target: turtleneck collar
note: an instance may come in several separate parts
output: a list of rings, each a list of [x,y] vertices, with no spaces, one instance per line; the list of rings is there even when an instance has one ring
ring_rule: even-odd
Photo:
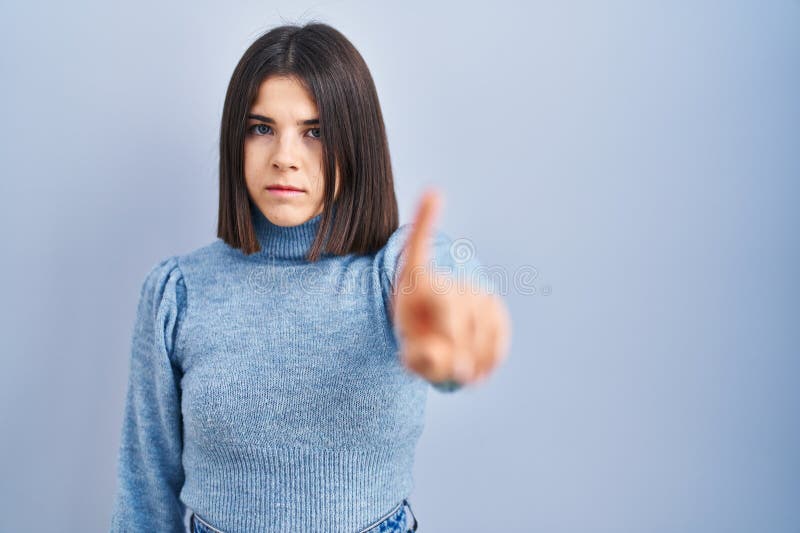
[[[267,218],[255,204],[251,202],[251,217],[261,249],[257,254],[277,259],[305,259],[306,255],[310,249],[322,220],[323,212],[298,225],[292,226],[280,226],[273,223]],[[336,210],[334,205],[333,212],[335,217]]]

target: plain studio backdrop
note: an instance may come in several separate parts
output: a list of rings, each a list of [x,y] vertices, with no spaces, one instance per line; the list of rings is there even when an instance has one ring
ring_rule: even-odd
[[[485,384],[450,395],[429,391],[425,430],[417,450],[412,504],[424,532],[797,532],[800,522],[800,246],[797,205],[800,193],[800,4],[797,0],[630,2],[379,3],[362,1],[278,2],[4,2],[0,9],[2,265],[0,404],[0,532],[104,531],[109,529],[135,307],[144,275],[157,261],[215,240],[219,122],[227,83],[239,56],[258,35],[277,24],[315,20],[332,24],[352,40],[370,66],[384,111],[403,223],[409,222],[425,186],[439,185],[445,199],[438,225],[456,238],[470,238],[481,261],[506,272],[514,331],[510,358]]]

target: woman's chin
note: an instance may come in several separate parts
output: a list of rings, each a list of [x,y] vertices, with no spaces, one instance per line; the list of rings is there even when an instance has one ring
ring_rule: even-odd
[[[308,209],[298,209],[294,208],[290,209],[286,208],[277,208],[275,209],[263,210],[265,216],[269,221],[278,226],[286,227],[299,225],[307,221],[315,216],[315,211]]]

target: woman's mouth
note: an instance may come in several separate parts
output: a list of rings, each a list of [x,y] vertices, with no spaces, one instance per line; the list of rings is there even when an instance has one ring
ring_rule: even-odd
[[[277,185],[273,186],[268,186],[267,189],[271,194],[282,197],[286,197],[295,196],[299,195],[304,194],[305,191],[291,186],[285,185]]]

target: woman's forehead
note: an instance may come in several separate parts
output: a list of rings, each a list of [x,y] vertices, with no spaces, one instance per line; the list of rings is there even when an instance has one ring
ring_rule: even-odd
[[[250,109],[250,113],[269,117],[279,121],[300,123],[309,119],[317,118],[317,107],[311,95],[305,87],[295,78],[283,76],[271,76],[261,82],[256,99]]]

